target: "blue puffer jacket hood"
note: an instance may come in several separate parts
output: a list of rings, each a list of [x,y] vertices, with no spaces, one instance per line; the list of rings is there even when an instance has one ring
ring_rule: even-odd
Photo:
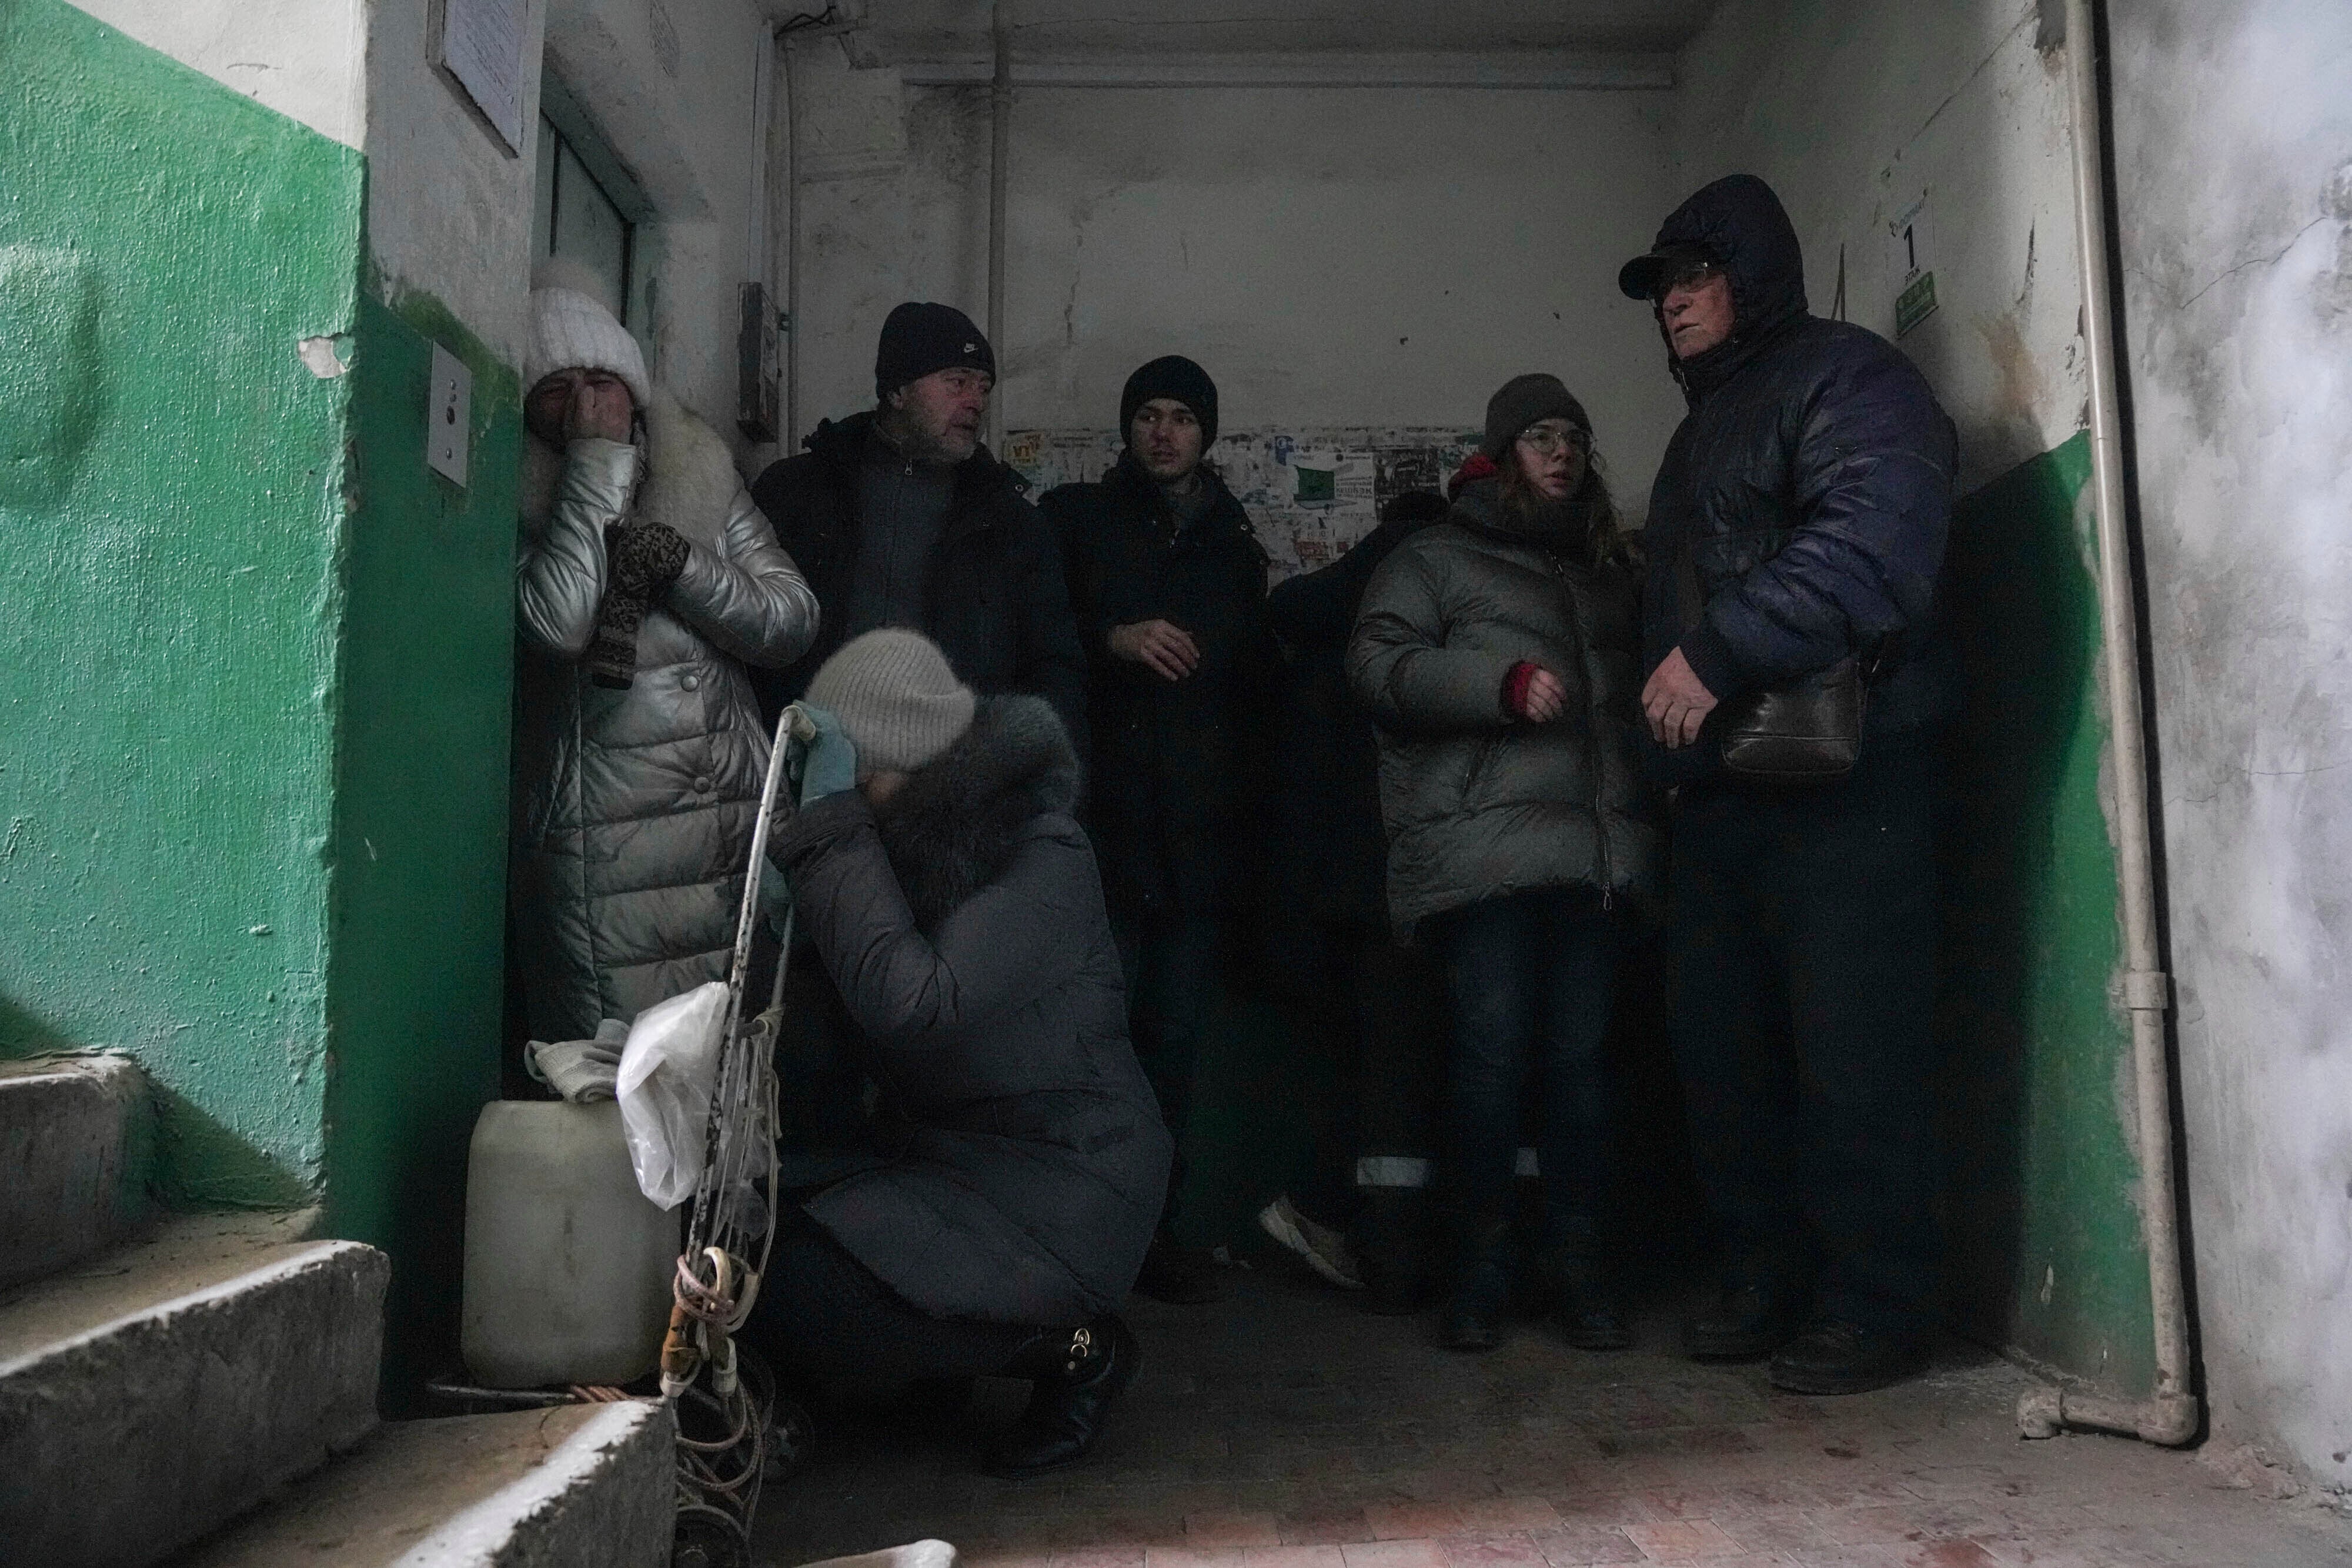
[[[1658,244],[1675,260],[1704,253],[1729,273],[1738,326],[1724,344],[1673,366],[1691,407],[1660,464],[1645,528],[1644,668],[1653,670],[1675,647],[1719,700],[1778,685],[1851,653],[1874,668],[1865,744],[1927,732],[1948,716],[1958,691],[1950,646],[1941,632],[1938,592],[1958,463],[1956,431],[1924,377],[1895,346],[1860,326],[1814,318],[1806,311],[1801,248],[1784,209],[1762,180],[1734,174],[1690,196],[1660,230]],[[1714,738],[1703,731],[1700,746],[1665,754],[1643,737],[1654,779],[1686,783],[1714,768]],[[1700,603],[1685,606],[1679,563],[1686,551]],[[1621,285],[1641,284],[1655,253],[1627,265]]]
[[[1667,340],[1670,370],[1693,404],[1778,334],[1808,315],[1801,246],[1787,212],[1770,185],[1755,175],[1740,173],[1719,178],[1687,198],[1662,225],[1650,252],[1621,268],[1620,287],[1630,298],[1650,300],[1652,278],[1663,258],[1705,257],[1722,266],[1731,285],[1736,323],[1730,339],[1687,361],[1676,359]],[[1666,338],[1663,318],[1654,302],[1662,339]]]

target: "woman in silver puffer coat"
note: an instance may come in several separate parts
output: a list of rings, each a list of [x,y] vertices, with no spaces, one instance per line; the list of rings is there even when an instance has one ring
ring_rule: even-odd
[[[583,288],[556,286],[534,290],[526,402],[528,437],[518,561],[518,646],[509,898],[531,1032],[542,1040],[575,1039],[727,972],[768,746],[743,664],[782,666],[805,651],[818,625],[814,596],[737,478],[728,449],[706,425],[647,383],[636,343]]]

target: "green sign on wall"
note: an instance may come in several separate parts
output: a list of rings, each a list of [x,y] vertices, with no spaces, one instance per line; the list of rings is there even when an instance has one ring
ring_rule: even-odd
[[[1931,271],[1921,274],[1903,289],[1896,301],[1896,337],[1900,339],[1934,313],[1937,308],[1934,275]]]

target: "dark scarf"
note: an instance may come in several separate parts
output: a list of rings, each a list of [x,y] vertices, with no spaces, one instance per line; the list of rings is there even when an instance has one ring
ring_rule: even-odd
[[[594,685],[607,688],[626,690],[634,685],[639,632],[652,602],[682,571],[688,559],[689,542],[666,525],[652,522],[625,522],[606,526],[607,584],[586,661]]]
[[[1041,814],[1073,810],[1080,775],[1076,755],[1054,708],[1041,698],[1013,694],[982,699],[971,727],[940,756],[912,773],[904,786],[875,812],[877,831],[920,930],[931,933],[945,917],[1002,875],[1017,852],[1021,830]]]
[[[1506,488],[1500,467],[1483,454],[1474,454],[1448,484],[1454,505],[1445,520],[1457,526],[1537,545],[1589,569],[1622,557],[1624,548],[1613,503],[1597,469],[1589,468],[1575,496],[1556,502],[1539,497],[1515,498]]]

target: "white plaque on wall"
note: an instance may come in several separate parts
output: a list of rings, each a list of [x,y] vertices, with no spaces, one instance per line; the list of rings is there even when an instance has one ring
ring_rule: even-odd
[[[443,24],[440,43],[440,64],[471,99],[512,153],[520,153],[524,130],[522,67],[526,0],[443,0]]]

